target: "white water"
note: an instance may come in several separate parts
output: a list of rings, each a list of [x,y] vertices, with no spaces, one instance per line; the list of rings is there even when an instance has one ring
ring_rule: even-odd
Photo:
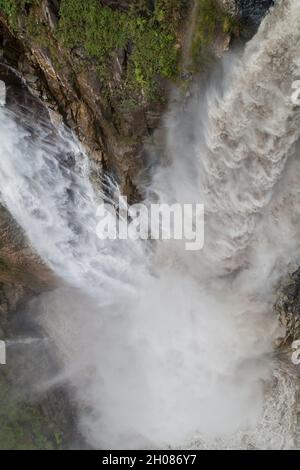
[[[185,252],[181,243],[158,242],[152,249],[138,242],[100,242],[95,235],[97,198],[88,179],[88,161],[73,137],[63,130],[58,136],[47,124],[35,125],[33,137],[19,125],[9,111],[0,108],[0,186],[2,199],[26,233],[30,241],[41,256],[62,279],[64,286],[34,301],[31,308],[43,312],[41,322],[60,349],[65,369],[56,381],[68,379],[74,384],[78,400],[83,404],[81,426],[90,443],[107,448],[149,446],[235,447],[284,448],[293,447],[296,428],[294,413],[296,381],[287,379],[272,363],[272,342],[278,333],[272,307],[274,290],[280,276],[285,275],[299,250],[299,189],[300,163],[295,145],[300,135],[300,109],[291,103],[292,82],[300,77],[297,62],[300,56],[300,3],[296,0],[279,1],[254,38],[248,45],[241,59],[228,58],[222,85],[207,90],[206,103],[194,103],[184,116],[175,110],[168,119],[171,162],[167,168],[157,168],[148,194],[156,193],[163,202],[204,202],[206,209],[206,248],[197,254]],[[274,388],[268,393],[273,375],[279,378],[274,401]],[[72,171],[65,163],[72,153],[77,163]]]

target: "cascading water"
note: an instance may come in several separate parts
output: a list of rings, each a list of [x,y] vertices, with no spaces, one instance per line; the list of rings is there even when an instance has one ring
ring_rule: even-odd
[[[79,145],[65,129],[61,129],[58,134],[49,123],[38,123],[33,129],[31,121],[32,116],[22,115],[20,111],[18,116],[7,110],[1,109],[1,131],[2,151],[6,158],[1,169],[3,185],[1,190],[3,199],[15,218],[25,230],[29,239],[33,243],[41,257],[46,260],[52,269],[66,281],[75,286],[85,288],[94,292],[104,284],[109,289],[116,285],[119,291],[132,279],[131,263],[134,256],[128,243],[120,243],[117,248],[118,254],[112,252],[112,248],[100,242],[96,235],[96,218],[97,200],[89,180],[87,156],[81,151]],[[111,299],[112,292],[102,290],[102,302],[107,295]],[[22,121],[23,127],[16,125],[18,120]]]
[[[182,123],[182,116],[169,117],[169,150],[171,161],[167,168],[156,168],[149,191],[148,203],[154,193],[162,202],[204,202],[206,213],[206,238],[204,250],[197,253],[186,252],[180,242],[158,242],[150,248],[146,242],[100,241],[96,235],[96,206],[105,195],[96,195],[89,180],[88,160],[71,134],[62,129],[58,131],[45,122],[34,124],[6,109],[0,109],[0,183],[2,200],[25,231],[32,245],[62,280],[62,287],[33,301],[30,308],[39,312],[39,320],[59,348],[64,365],[61,375],[48,383],[67,379],[73,384],[78,401],[83,404],[81,426],[92,445],[113,448],[182,446],[199,447],[224,447],[293,448],[296,444],[295,402],[297,391],[297,378],[277,365],[272,356],[272,343],[279,331],[272,310],[274,290],[280,276],[285,275],[299,250],[299,185],[300,165],[297,141],[300,135],[300,108],[291,103],[292,83],[299,78],[300,40],[300,4],[298,0],[280,0],[265,19],[240,59],[228,58],[222,89],[215,87],[207,90],[206,103],[194,103]]]

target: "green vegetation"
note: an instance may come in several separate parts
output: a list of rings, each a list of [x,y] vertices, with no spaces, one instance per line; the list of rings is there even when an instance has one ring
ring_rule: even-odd
[[[57,41],[61,41],[68,49],[82,48],[87,56],[97,67],[101,76],[109,79],[111,72],[111,60],[114,53],[123,49],[126,53],[127,60],[123,80],[126,91],[144,95],[149,99],[157,93],[157,78],[175,79],[178,73],[179,49],[177,37],[180,25],[188,0],[156,0],[154,11],[149,9],[149,0],[135,0],[127,12],[123,12],[103,5],[100,0],[60,0],[59,23],[54,35]],[[48,29],[39,11],[40,0],[0,0],[0,8],[8,18],[13,30],[18,28],[18,17],[22,15],[22,24],[26,29],[30,37],[38,41],[41,45],[51,47],[52,39]]]
[[[60,430],[58,424],[44,415],[38,403],[31,402],[24,392],[23,384],[18,382],[21,371],[19,365],[16,367],[16,361],[21,359],[14,356],[6,366],[1,366],[0,373],[0,450],[44,450],[61,449],[63,444],[63,438]],[[26,365],[24,362],[24,370],[26,370]]]
[[[0,0],[0,8],[8,18],[13,28],[15,29],[17,25],[17,18],[24,8],[33,4],[37,1],[35,0]]]
[[[15,1],[11,0],[0,0],[0,8],[9,19],[12,24],[15,24],[17,19],[18,11],[17,3]]]
[[[130,10],[126,13],[103,6],[98,0],[87,0],[83,3],[79,0],[62,0],[60,10],[60,18],[58,36],[66,46],[71,48],[78,47],[83,47],[89,57],[95,59],[101,71],[104,72],[107,67],[112,53],[121,49],[129,51],[126,75],[126,82],[128,86],[136,86],[148,96],[152,96],[156,89],[156,78],[160,76],[169,79],[175,78],[177,74],[177,67],[179,55],[176,36],[186,1],[158,0],[154,11],[150,12],[146,5],[146,1],[135,2]]]
[[[75,72],[87,66],[88,61],[97,69],[103,85],[107,90],[108,95],[137,103],[143,95],[147,100],[159,98],[160,79],[175,80],[179,77],[179,68],[183,23],[190,0],[155,0],[155,8],[150,9],[151,2],[147,0],[133,0],[129,9],[125,12],[105,5],[99,0],[61,0],[58,24],[54,31],[50,29],[40,9],[41,0],[0,0],[0,9],[4,11],[14,29],[18,28],[18,17],[22,15],[22,27],[26,30],[28,38],[37,42],[40,46],[48,48],[54,66],[58,68],[62,66],[62,58],[58,54],[57,41],[72,51],[80,51],[72,58]],[[193,63],[193,68],[197,71],[210,60],[210,46],[219,32],[230,33],[236,26],[236,21],[221,10],[215,0],[196,0],[198,4],[197,17],[195,21],[195,29],[191,52]],[[117,54],[123,58],[121,84],[114,89],[110,87],[115,69],[113,59]]]
[[[218,32],[222,32],[227,34],[233,32],[237,26],[237,20],[228,14],[221,10],[214,0],[198,0],[198,8],[194,38],[192,46],[192,55],[194,63],[197,67],[207,63],[210,58],[208,52],[209,48]]]
[[[9,264],[5,258],[1,257],[0,258],[0,271],[4,270],[6,271],[10,269],[10,268]]]

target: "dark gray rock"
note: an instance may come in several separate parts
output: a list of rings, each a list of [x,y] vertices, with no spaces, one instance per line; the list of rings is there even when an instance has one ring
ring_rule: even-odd
[[[270,7],[274,4],[274,0],[236,0],[237,6],[239,10],[241,17],[255,24],[259,24],[262,19],[267,12]]]

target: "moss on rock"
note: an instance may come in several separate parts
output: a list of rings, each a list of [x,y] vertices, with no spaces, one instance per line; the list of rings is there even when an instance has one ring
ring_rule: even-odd
[[[83,3],[78,0],[62,0],[60,8],[60,18],[57,35],[69,48],[83,47],[89,57],[94,58],[101,68],[106,67],[112,53],[120,49],[126,50],[127,58],[126,76],[125,80],[128,85],[134,85],[149,96],[155,92],[157,75],[169,79],[176,78],[179,55],[177,40],[178,27],[186,4],[185,0],[178,1],[164,0],[158,0],[153,11],[147,8],[147,2],[133,2],[132,7],[126,12],[121,11],[104,6],[97,0],[87,0]]]
[[[218,34],[224,34],[229,35],[233,33],[239,34],[238,32],[239,24],[236,18],[229,13],[225,11],[220,7],[220,3],[215,0],[195,0],[198,2],[197,13],[194,36],[192,44],[192,56],[195,67],[198,68],[207,64],[211,57],[209,51],[212,44]]]
[[[17,21],[19,16],[25,8],[32,5],[38,1],[39,0],[0,0],[0,8],[8,18],[12,27],[15,29],[17,28]]]
[[[175,79],[178,74],[178,65],[180,53],[180,47],[178,43],[178,31],[189,0],[156,0],[154,9],[149,7],[149,2],[145,0],[136,0],[131,3],[127,11],[112,8],[97,0],[61,0],[59,11],[59,20],[55,28],[54,37],[67,48],[71,50],[82,48],[86,57],[92,60],[97,64],[100,74],[108,78],[111,72],[111,61],[112,55],[121,49],[125,50],[126,62],[124,82],[128,90],[134,90],[150,98],[154,96],[158,90],[158,81],[160,77],[170,80]],[[20,23],[31,38],[35,38],[42,46],[52,45],[48,27],[41,14],[42,0],[0,0],[0,8],[9,20],[11,27],[15,30],[20,28]]]

